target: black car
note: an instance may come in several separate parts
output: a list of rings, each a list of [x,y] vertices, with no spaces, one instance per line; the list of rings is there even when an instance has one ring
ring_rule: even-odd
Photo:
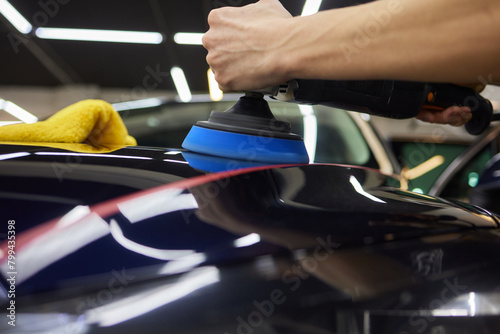
[[[206,158],[183,150],[146,147],[129,147],[103,154],[80,153],[40,146],[0,145],[0,193],[2,224],[0,252],[2,321],[0,327],[2,333],[358,333],[496,333],[500,325],[500,268],[497,254],[500,250],[500,217],[476,206],[401,190],[399,180],[372,167],[324,163],[298,165],[248,166],[238,161],[219,161],[220,172],[204,171]]]

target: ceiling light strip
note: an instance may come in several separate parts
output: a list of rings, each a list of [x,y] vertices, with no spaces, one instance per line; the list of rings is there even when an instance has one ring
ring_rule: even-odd
[[[32,30],[32,26],[13,6],[6,0],[0,0],[0,13],[20,32],[24,34],[29,34]]]
[[[173,38],[175,43],[179,44],[188,45],[202,45],[202,38],[204,34],[205,33],[194,33],[181,32],[174,34]]]
[[[301,16],[305,16],[314,14],[318,12],[322,2],[322,0],[306,0],[305,4],[304,5],[303,10],[301,14]]]
[[[9,101],[4,100],[0,98],[0,109],[2,109],[23,122],[29,124],[38,122],[38,118],[32,114],[15,104]]]
[[[51,28],[38,28],[35,32],[36,36],[43,39],[67,40],[80,41],[109,42],[120,43],[154,44],[160,44],[163,40],[162,34],[155,32],[133,31],[108,30],[88,29]]]
[[[157,107],[162,105],[162,99],[158,98],[148,98],[146,99],[136,100],[130,101],[120,102],[112,104],[113,108],[117,111],[131,110],[149,108]]]

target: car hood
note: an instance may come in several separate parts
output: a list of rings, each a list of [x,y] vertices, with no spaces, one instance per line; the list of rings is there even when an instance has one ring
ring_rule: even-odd
[[[163,178],[175,181],[166,184],[131,193],[90,205],[78,204],[62,216],[24,228],[25,222],[12,219],[17,224],[16,257],[23,266],[17,277],[19,295],[77,287],[98,285],[109,280],[109,272],[124,270],[135,277],[146,279],[185,272],[204,265],[220,265],[245,261],[269,254],[279,254],[318,247],[353,247],[455,232],[461,230],[498,227],[495,218],[475,207],[448,202],[442,199],[398,190],[396,180],[371,169],[352,166],[336,165],[255,166],[213,173],[193,169],[176,153],[170,152],[168,159],[162,151]],[[6,239],[2,244],[2,255],[0,266],[4,275],[8,272],[8,244]],[[108,159],[133,161],[138,159],[121,159],[121,155],[135,156],[129,152],[145,154],[138,148],[107,155]],[[79,154],[80,162],[73,172],[92,174],[87,169],[94,165],[84,163],[83,159],[99,159]],[[39,157],[62,157],[52,151],[37,151]],[[145,173],[144,179],[151,179],[150,174]],[[102,166],[103,172],[110,166]],[[134,175],[134,179],[140,179],[140,175]]]
[[[129,148],[107,154],[89,155],[38,147],[0,146],[1,198],[9,229],[0,245],[0,283],[3,289],[0,301],[10,322],[17,315],[16,328],[4,321],[0,326],[1,333],[70,331],[74,333],[198,332],[217,333],[251,330],[256,309],[271,320],[292,318],[305,326],[301,332],[311,332],[312,325],[332,329],[332,308],[339,303],[354,302],[350,306],[382,312],[391,307],[408,316],[433,302],[445,286],[455,289],[457,300],[449,299],[451,313],[469,291],[497,291],[499,238],[496,218],[476,207],[399,190],[397,180],[371,169],[341,165],[246,166],[240,162],[232,161],[215,164],[230,168],[213,174],[186,161],[181,150]],[[474,314],[497,314],[473,308]],[[401,307],[403,294],[408,301]],[[483,295],[488,301],[495,296]],[[422,316],[435,314],[431,310]]]

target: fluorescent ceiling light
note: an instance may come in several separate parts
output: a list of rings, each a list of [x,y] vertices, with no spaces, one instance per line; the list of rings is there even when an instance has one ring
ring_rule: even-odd
[[[205,33],[193,33],[179,32],[181,33],[177,33],[174,35],[174,39],[175,43],[179,44],[190,45],[202,45],[202,38],[204,34]]]
[[[305,16],[310,15],[317,13],[321,5],[322,1],[323,0],[306,0],[303,9],[301,16]]]
[[[32,30],[32,26],[13,6],[6,0],[0,0],[0,13],[20,32],[24,34],[29,34]]]
[[[171,70],[171,75],[178,94],[181,101],[183,102],[187,102],[191,101],[192,97],[192,95],[186,79],[184,73],[182,69],[178,67],[173,67]]]
[[[0,99],[0,110],[3,109],[3,110],[27,124],[36,123],[38,120],[38,118],[32,114],[15,104],[9,101],[6,101],[2,99]]]
[[[223,97],[223,93],[220,89],[214,75],[213,71],[210,68],[207,73],[208,79],[209,88],[210,96],[211,100],[216,101],[221,101]]]
[[[129,110],[147,108],[156,107],[161,105],[163,101],[159,98],[148,98],[146,99],[137,100],[131,101],[121,102],[112,104],[113,108],[117,111]]]
[[[168,159],[163,159],[164,162],[169,162],[183,164],[189,164],[189,162],[185,161],[176,160]]]
[[[168,155],[175,155],[182,154],[182,151],[173,150],[171,151],[166,152],[163,154]]]
[[[111,30],[85,29],[53,28],[38,28],[35,32],[36,36],[43,39],[69,40],[82,41],[111,42],[124,43],[155,44],[159,44],[163,41],[163,37],[160,33],[156,32],[127,31]]]

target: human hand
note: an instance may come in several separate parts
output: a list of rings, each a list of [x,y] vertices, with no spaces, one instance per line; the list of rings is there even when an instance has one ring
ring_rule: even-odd
[[[278,49],[284,44],[284,37],[277,30],[286,29],[287,22],[292,16],[281,4],[278,0],[261,0],[256,3],[241,7],[225,7],[213,10],[209,13],[208,20],[210,28],[203,38],[203,44],[208,52],[206,59],[211,68],[220,87],[224,91],[240,91],[258,89],[282,83],[289,79],[282,72],[279,67],[283,60]]]
[[[448,124],[454,126],[461,126],[468,122],[472,118],[471,109],[467,107],[452,106],[442,111],[437,110],[423,109],[420,112],[415,118],[425,122],[443,124]]]
[[[441,124],[446,124],[454,126],[461,126],[468,122],[472,118],[471,109],[467,107],[452,106],[448,108],[443,110],[422,109],[416,117],[418,119],[425,122]],[[485,89],[485,85],[477,83],[460,83],[459,86],[467,87],[475,90],[478,94]]]

